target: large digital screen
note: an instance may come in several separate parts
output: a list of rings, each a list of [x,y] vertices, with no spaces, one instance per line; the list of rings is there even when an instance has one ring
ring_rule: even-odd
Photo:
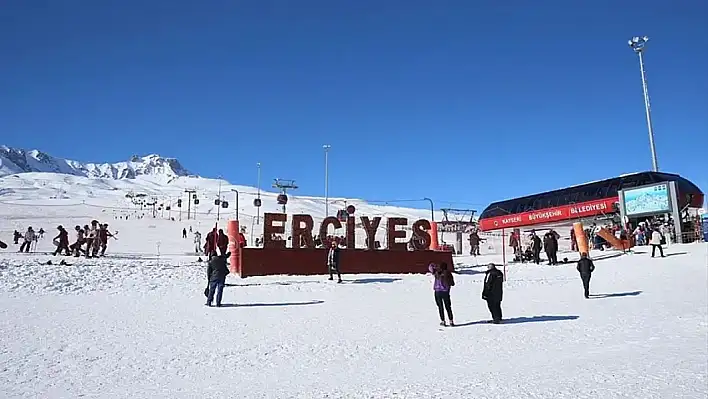
[[[649,214],[668,213],[671,209],[668,183],[662,183],[655,185],[642,187],[631,189],[624,191],[624,198],[626,215],[631,216]]]

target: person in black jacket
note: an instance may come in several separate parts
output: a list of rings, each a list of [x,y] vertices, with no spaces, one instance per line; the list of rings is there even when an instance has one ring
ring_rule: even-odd
[[[503,294],[503,283],[504,277],[502,272],[496,268],[494,264],[489,264],[486,273],[484,281],[484,286],[482,294],[482,299],[487,301],[488,307],[492,316],[491,323],[498,324],[502,322],[502,312],[501,305]]]
[[[593,262],[588,258],[588,254],[582,253],[581,258],[577,263],[577,269],[580,274],[581,279],[583,283],[584,291],[584,295],[586,299],[589,298],[589,287],[591,275],[595,268]]]
[[[223,254],[219,251],[209,259],[207,270],[208,281],[207,306],[211,306],[216,292],[216,306],[221,307],[222,296],[226,277],[229,273],[229,270],[227,266],[227,260],[230,255],[230,253]]]
[[[533,256],[533,260],[536,264],[540,264],[540,253],[542,249],[542,243],[541,239],[537,236],[535,232],[532,232],[531,239],[532,242],[531,247],[532,252]]]
[[[330,248],[327,254],[327,264],[329,271],[329,280],[333,280],[333,273],[337,272],[338,278],[338,283],[342,283],[342,281],[339,266],[339,260],[340,250],[337,244],[337,240],[332,240],[330,244]]]
[[[558,247],[558,241],[559,235],[552,229],[544,235],[544,248],[548,258],[548,265],[557,265],[558,263],[557,257]]]

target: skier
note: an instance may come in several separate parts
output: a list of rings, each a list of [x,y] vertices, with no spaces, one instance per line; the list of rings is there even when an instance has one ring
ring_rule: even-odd
[[[659,249],[661,257],[665,257],[664,254],[662,244],[662,240],[663,238],[661,234],[658,229],[659,228],[654,228],[654,229],[651,234],[650,244],[652,248],[652,258],[656,257],[655,256],[655,253],[657,248]]]
[[[53,240],[57,247],[53,254],[55,256],[63,251],[65,256],[70,256],[69,241],[68,232],[60,225],[56,228],[59,232],[57,236]]]
[[[445,315],[446,310],[450,326],[455,326],[454,321],[451,303],[450,292],[451,287],[455,285],[453,274],[448,269],[448,265],[444,262],[439,265],[432,263],[429,266],[429,272],[433,274],[434,278],[433,288],[435,300],[438,310],[441,322],[440,323],[441,326],[446,326]]]
[[[36,234],[31,226],[30,226],[24,236],[24,240],[20,247],[19,252],[23,252],[28,253],[30,249],[32,243],[36,238]]]
[[[15,230],[13,234],[14,245],[15,244],[19,244],[19,239],[22,238],[22,234],[19,231]]]
[[[496,268],[494,264],[489,264],[485,275],[484,284],[482,295],[482,299],[486,301],[492,317],[491,323],[500,324],[502,320],[502,312],[501,305],[503,294],[503,273]]]
[[[187,238],[187,232],[186,228],[183,228],[182,236],[184,240],[185,239]]]
[[[207,301],[205,305],[211,307],[214,299],[214,295],[216,294],[216,306],[221,307],[224,286],[226,277],[229,273],[227,265],[227,260],[230,255],[229,253],[222,253],[218,248],[216,253],[209,260],[207,269],[208,285]]]
[[[336,272],[338,276],[338,283],[342,283],[339,265],[340,257],[340,250],[335,240],[332,240],[330,244],[330,248],[327,255],[327,264],[329,271],[329,281],[333,280],[333,273]]]
[[[38,232],[38,238],[41,239],[42,239],[45,233],[44,229],[42,228],[40,228]]]
[[[595,268],[593,262],[588,257],[588,253],[582,253],[580,259],[577,263],[577,269],[580,274],[584,289],[584,296],[587,300],[589,297],[589,287],[591,275]]]

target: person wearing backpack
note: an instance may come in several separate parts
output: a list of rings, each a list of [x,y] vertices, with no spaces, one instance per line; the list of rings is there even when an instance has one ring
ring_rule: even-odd
[[[440,323],[441,326],[447,326],[445,319],[445,312],[446,310],[450,326],[455,326],[451,303],[450,292],[451,287],[455,285],[453,274],[448,269],[448,265],[444,262],[439,265],[432,263],[429,266],[429,271],[433,274],[434,278],[433,288],[435,300],[438,310],[441,322]]]

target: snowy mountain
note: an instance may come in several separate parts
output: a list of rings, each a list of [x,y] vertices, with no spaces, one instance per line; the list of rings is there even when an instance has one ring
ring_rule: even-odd
[[[156,154],[141,157],[135,156],[124,162],[108,163],[82,163],[77,161],[58,158],[52,156],[38,150],[27,150],[9,147],[2,145],[0,149],[0,176],[23,173],[40,172],[62,174],[92,178],[111,179],[134,179],[138,176],[161,176],[172,178],[191,175],[175,158],[164,158]]]

